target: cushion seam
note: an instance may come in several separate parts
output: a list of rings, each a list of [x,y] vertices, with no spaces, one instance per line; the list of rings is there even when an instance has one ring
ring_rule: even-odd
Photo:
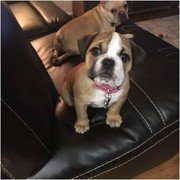
[[[130,79],[141,91],[148,99],[150,102],[154,107],[159,115],[164,125],[166,125],[165,119],[160,111],[153,101],[149,96],[140,86],[141,85],[139,85],[133,80],[131,76],[130,75]]]
[[[134,150],[135,150],[144,144],[151,139],[156,135],[163,131],[165,129],[179,121],[180,120],[177,120],[168,125],[164,127],[160,130],[154,134],[146,140],[137,146],[130,150],[126,152],[121,155],[120,155],[113,159],[101,164],[102,165],[96,166],[98,167],[92,168],[92,169],[81,174],[74,177],[73,179],[77,178],[81,176],[91,172],[104,166],[105,165],[110,163],[116,160],[129,153],[133,151]]]
[[[49,155],[50,153],[50,152],[48,148],[46,146],[40,139],[38,136],[31,127],[28,126],[24,121],[11,107],[2,99],[1,100],[10,111],[24,124],[35,137],[38,141],[44,148],[47,152]]]
[[[117,165],[117,166],[107,170],[94,176],[90,177],[90,179],[94,178],[100,175],[104,174],[117,168],[123,166],[129,162],[133,161],[134,160],[145,153],[145,152],[149,150],[161,142],[172,134],[178,130],[179,129],[176,129],[169,134],[165,136],[165,137],[158,141],[154,144],[152,145],[148,148],[144,150],[144,151],[137,155],[125,162],[119,165]]]
[[[30,3],[32,2],[28,2],[29,4],[40,18],[41,20],[47,28],[49,28],[48,24],[44,18],[43,19],[42,15],[36,7],[32,4]]]
[[[1,161],[1,165],[3,169],[11,178],[15,179],[15,177],[11,174],[13,173],[10,173],[3,165]]]
[[[150,125],[146,120],[144,116],[142,114],[136,107],[128,97],[127,99],[130,103],[140,116],[143,121],[144,124],[152,135],[153,131]]]
[[[48,29],[52,29],[52,23],[48,23],[45,18],[44,18],[42,13],[40,12],[39,8],[35,6],[35,5],[30,2],[29,2],[34,9],[41,18],[46,25],[47,25]],[[64,24],[63,25],[64,20],[63,22],[64,18],[64,16],[62,21],[61,19],[61,23],[60,21],[58,25],[60,26],[63,26]],[[52,19],[51,18],[51,20],[52,20]]]

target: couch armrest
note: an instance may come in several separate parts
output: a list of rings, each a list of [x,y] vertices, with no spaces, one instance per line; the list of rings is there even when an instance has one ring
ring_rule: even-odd
[[[71,20],[71,17],[61,9],[52,2],[46,1],[30,1],[31,5],[36,9],[38,13],[48,26],[50,29],[54,29],[54,28],[58,29],[63,25],[70,20]]]

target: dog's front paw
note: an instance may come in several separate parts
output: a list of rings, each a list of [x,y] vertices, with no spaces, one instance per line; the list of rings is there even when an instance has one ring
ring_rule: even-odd
[[[119,115],[108,115],[106,119],[106,124],[110,126],[111,127],[120,127],[120,126],[122,122],[122,117]]]
[[[85,121],[78,121],[76,122],[74,127],[76,132],[82,134],[89,130],[90,129],[89,125],[89,121],[87,120],[83,120]]]

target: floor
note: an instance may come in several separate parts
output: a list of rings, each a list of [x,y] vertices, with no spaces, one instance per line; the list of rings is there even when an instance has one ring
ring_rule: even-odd
[[[163,39],[171,44],[176,47],[179,48],[179,15],[175,15],[173,16],[165,17],[161,18],[144,21],[139,22],[135,23],[137,24],[144,29],[145,29],[150,32]]]
[[[135,179],[179,179],[179,155],[177,152],[177,154],[167,161],[154,168],[143,173],[135,177]]]

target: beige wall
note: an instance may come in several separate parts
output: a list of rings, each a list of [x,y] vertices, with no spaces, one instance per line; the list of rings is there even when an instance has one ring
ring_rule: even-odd
[[[54,3],[66,12],[71,15],[72,15],[72,1],[53,1]]]

